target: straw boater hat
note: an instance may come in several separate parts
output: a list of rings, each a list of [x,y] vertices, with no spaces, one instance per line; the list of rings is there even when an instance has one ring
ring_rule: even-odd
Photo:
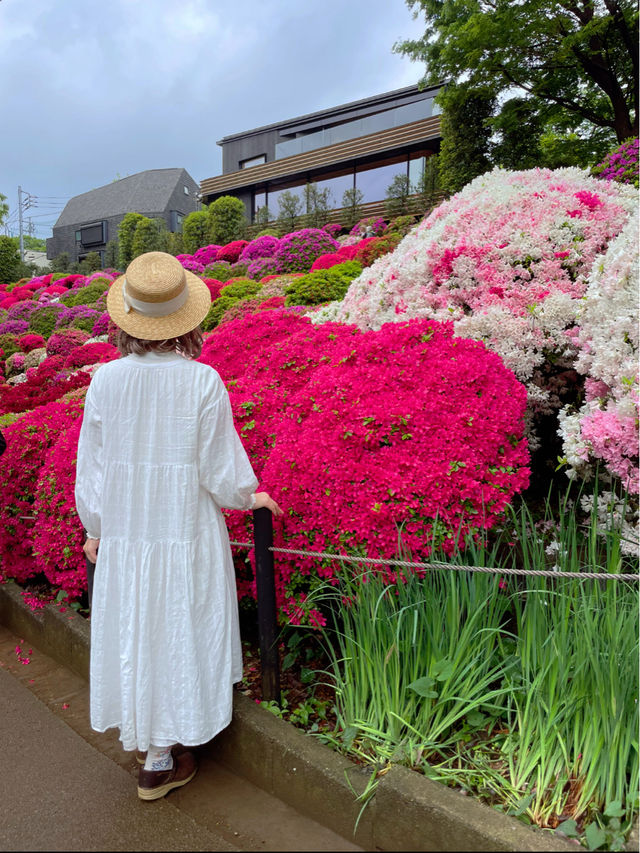
[[[107,294],[107,310],[114,323],[130,335],[143,340],[164,340],[180,336],[198,327],[208,312],[211,302],[210,291],[204,282],[194,274],[184,269],[179,261],[173,256],[164,252],[152,251],[141,255],[131,261],[124,274],[113,282]]]

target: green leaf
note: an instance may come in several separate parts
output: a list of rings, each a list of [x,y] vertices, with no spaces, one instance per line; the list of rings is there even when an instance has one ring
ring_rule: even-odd
[[[586,827],[585,834],[589,850],[596,850],[606,842],[606,836],[604,830],[595,823],[591,823]]]
[[[435,698],[439,694],[431,689],[435,683],[435,679],[429,676],[425,676],[416,680],[407,686],[412,690],[419,695],[425,698]]]
[[[431,672],[437,681],[443,682],[450,678],[454,670],[454,664],[448,658],[443,658],[436,662],[431,668]]]
[[[568,837],[578,837],[578,832],[577,825],[576,821],[572,819],[568,819],[562,823],[557,827],[557,831],[562,833]]]
[[[625,810],[626,809],[622,808],[621,801],[616,800],[609,803],[605,809],[603,814],[607,817],[613,817],[617,818],[621,817],[625,814]]]
[[[514,807],[507,812],[510,815],[515,816],[519,816],[523,814],[529,807],[534,797],[534,794],[529,794],[518,801]]]
[[[483,727],[487,720],[487,716],[476,710],[474,710],[467,714],[466,718],[469,725],[473,728],[479,728]]]

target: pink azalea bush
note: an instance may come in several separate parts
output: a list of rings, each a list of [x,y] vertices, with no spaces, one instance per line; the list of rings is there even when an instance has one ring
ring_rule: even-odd
[[[88,342],[84,344],[76,347],[69,352],[64,361],[64,368],[69,369],[77,369],[84,366],[107,362],[119,358],[120,354],[119,350],[114,346],[107,342]]]

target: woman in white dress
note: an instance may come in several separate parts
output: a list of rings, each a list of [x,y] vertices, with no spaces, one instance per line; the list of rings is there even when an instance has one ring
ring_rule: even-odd
[[[205,284],[167,253],[152,252],[139,256],[110,287],[106,306],[119,331],[118,345],[124,358],[100,366],[88,388],[78,448],[75,495],[78,514],[88,534],[84,549],[89,561],[96,563],[91,606],[90,711],[92,728],[100,732],[117,726],[124,749],[147,753],[138,778],[138,796],[144,800],[157,799],[194,777],[197,765],[192,751],[171,749],[176,745],[193,746],[208,742],[231,721],[233,684],[243,677],[234,567],[222,507],[244,510],[266,507],[279,516],[283,512],[266,492],[255,493],[258,482],[236,431],[227,392],[216,370],[195,361],[203,345],[199,327],[210,306],[210,293]]]

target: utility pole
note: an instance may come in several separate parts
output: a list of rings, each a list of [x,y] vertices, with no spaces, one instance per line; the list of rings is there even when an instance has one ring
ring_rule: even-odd
[[[23,211],[28,209],[37,202],[37,198],[28,193],[23,193],[21,186],[18,186],[18,209],[19,231],[20,260],[24,262],[24,250],[23,227]]]
[[[19,227],[19,237],[20,259],[22,263],[24,260],[24,252],[23,229],[23,220],[22,216],[23,212],[22,195],[22,191],[21,186],[18,186],[18,205]]]

